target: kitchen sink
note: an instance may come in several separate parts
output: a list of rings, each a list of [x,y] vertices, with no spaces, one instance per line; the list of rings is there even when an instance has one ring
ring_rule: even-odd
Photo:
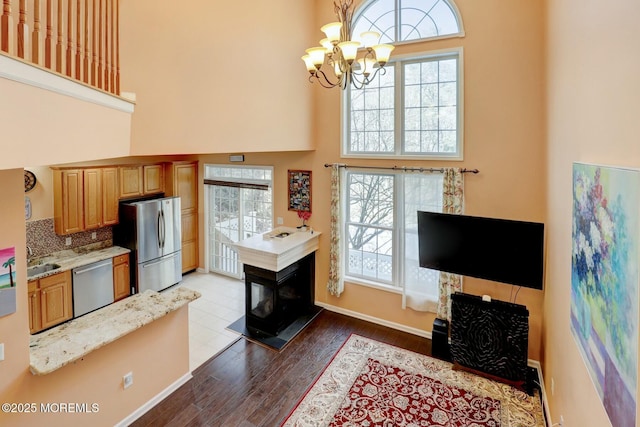
[[[43,264],[27,268],[27,276],[30,277],[37,275],[54,270],[60,268],[60,265],[51,263],[46,263],[48,264]]]

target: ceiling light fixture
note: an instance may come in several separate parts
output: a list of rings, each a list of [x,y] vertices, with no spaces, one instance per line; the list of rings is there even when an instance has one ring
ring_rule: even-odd
[[[361,42],[351,40],[351,28],[353,13],[353,0],[340,0],[339,4],[334,1],[334,9],[339,22],[333,22],[323,26],[321,29],[327,37],[320,41],[321,47],[314,47],[306,50],[307,54],[302,57],[310,74],[309,79],[312,83],[316,79],[324,88],[332,88],[338,86],[345,89],[351,82],[356,89],[360,89],[371,82],[379,72],[385,73],[384,67],[387,63],[394,46],[387,44],[378,44],[380,36],[378,32],[368,31],[360,35]],[[326,73],[322,68],[329,69]]]

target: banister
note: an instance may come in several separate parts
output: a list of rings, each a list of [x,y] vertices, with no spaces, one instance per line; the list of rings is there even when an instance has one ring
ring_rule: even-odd
[[[0,50],[8,55],[13,56],[105,91],[120,96],[119,29],[119,0],[3,0],[0,18]]]

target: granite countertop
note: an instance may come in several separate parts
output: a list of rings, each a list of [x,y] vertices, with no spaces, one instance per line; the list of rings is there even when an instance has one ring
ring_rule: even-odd
[[[30,369],[33,375],[45,375],[79,359],[93,351],[118,339],[178,309],[201,296],[198,292],[183,287],[179,287],[160,293],[150,290],[134,295],[71,321],[30,337]]]
[[[102,247],[97,244],[83,247],[56,252],[48,255],[32,259],[29,263],[28,267],[32,267],[44,264],[56,264],[61,267],[42,273],[28,276],[28,280],[31,281],[69,270],[89,264],[122,255],[130,252],[130,250],[122,247],[116,246]]]

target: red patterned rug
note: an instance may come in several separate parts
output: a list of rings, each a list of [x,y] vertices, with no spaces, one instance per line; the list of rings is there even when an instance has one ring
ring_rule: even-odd
[[[450,427],[531,427],[545,426],[539,397],[529,395],[508,385],[500,383],[462,371],[453,371],[452,364],[356,335],[352,335],[346,342],[323,372],[282,425],[286,427],[319,426]]]

